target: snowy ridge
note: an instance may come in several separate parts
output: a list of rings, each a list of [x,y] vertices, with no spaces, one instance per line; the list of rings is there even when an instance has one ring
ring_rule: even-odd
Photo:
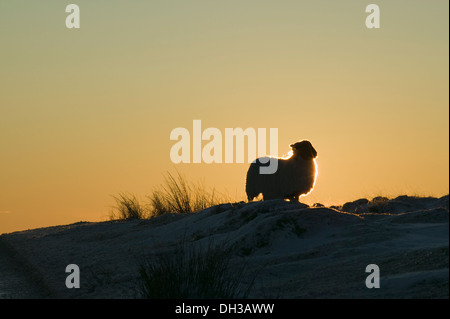
[[[422,198],[402,196],[390,200],[380,197],[369,200],[362,199],[337,207],[309,207],[303,204],[276,200],[218,205],[194,214],[170,214],[147,220],[112,221],[93,223],[85,222],[5,234],[0,238],[29,262],[57,298],[139,298],[139,262],[145,256],[170,251],[181,242],[197,245],[214,245],[233,247],[232,263],[243,263],[259,272],[248,298],[448,298],[449,238],[449,195],[439,198]],[[80,267],[81,289],[68,289],[65,285],[67,264],[76,264]],[[381,288],[368,289],[365,284],[366,274],[365,269],[368,264],[376,264],[380,267]]]

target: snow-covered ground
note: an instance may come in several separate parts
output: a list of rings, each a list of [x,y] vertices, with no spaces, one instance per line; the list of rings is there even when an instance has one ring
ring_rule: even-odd
[[[182,242],[186,245],[218,245],[222,247],[233,247],[232,260],[234,265],[245,263],[249,274],[258,274],[248,298],[449,298],[449,195],[439,198],[421,198],[401,196],[394,199],[376,198],[369,201],[363,199],[337,207],[308,206],[279,200],[218,205],[194,214],[170,214],[147,220],[112,221],[95,223],[85,222],[0,235],[0,243],[18,256],[25,263],[35,279],[55,298],[139,298],[139,276],[138,267],[143,257],[170,251]],[[68,289],[65,284],[68,274],[65,270],[68,264],[77,264],[80,270],[80,289]],[[365,271],[368,264],[377,264],[380,271],[380,288],[366,288],[366,277],[372,274]],[[242,278],[244,283],[254,276]]]

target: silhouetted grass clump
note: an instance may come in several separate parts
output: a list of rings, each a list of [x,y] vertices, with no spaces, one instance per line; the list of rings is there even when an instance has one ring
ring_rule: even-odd
[[[207,298],[211,299],[220,298],[246,298],[252,286],[256,275],[254,271],[248,276],[245,265],[232,265],[231,260],[232,250],[228,248],[221,248],[210,245],[203,249],[199,247],[180,245],[173,252],[157,255],[149,258],[138,267],[141,280],[140,294],[142,298],[157,299],[200,299]],[[243,278],[247,278],[247,283],[243,283]]]
[[[170,173],[167,173],[164,184],[155,190],[148,197],[150,201],[152,216],[157,216],[168,213],[193,213],[218,204],[221,203],[214,190],[208,190],[203,183],[196,183],[188,182],[178,171],[176,177]]]
[[[125,220],[134,219],[143,219],[148,217],[148,213],[146,208],[139,202],[135,195],[131,194],[120,193],[119,195],[113,197],[116,202],[116,206],[114,206],[110,218],[113,219]]]
[[[147,198],[149,202],[142,205],[135,195],[122,193],[113,197],[116,203],[110,216],[110,219],[117,219],[121,220],[150,218],[170,213],[193,213],[224,202],[224,196],[218,197],[214,189],[209,189],[201,182],[195,183],[189,182],[177,171],[175,176],[169,172],[165,178],[164,183],[155,189]]]

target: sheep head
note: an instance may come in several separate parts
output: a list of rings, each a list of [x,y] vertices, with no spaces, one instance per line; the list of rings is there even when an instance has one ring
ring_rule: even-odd
[[[303,141],[297,142],[295,143],[290,145],[293,151],[293,157],[297,158],[299,155],[303,160],[308,160],[313,159],[317,157],[317,153],[316,151],[310,142],[306,140],[301,140]]]

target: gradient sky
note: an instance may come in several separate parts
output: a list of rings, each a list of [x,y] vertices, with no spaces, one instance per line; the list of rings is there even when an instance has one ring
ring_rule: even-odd
[[[192,121],[200,118],[203,127],[230,128],[278,128],[279,156],[288,152],[290,143],[303,139],[310,140],[318,152],[319,175],[314,191],[301,200],[307,203],[340,204],[363,197],[409,195],[441,196],[449,193],[449,41],[449,2],[445,0],[417,1],[303,1],[233,0],[109,1],[91,0],[57,1],[1,0],[0,8],[0,233],[75,222],[106,220],[114,203],[111,196],[123,192],[134,193],[142,199],[161,183],[166,172],[177,169],[190,180],[200,180],[237,200],[245,199],[245,175],[249,164],[173,164],[170,160],[170,131],[178,126],[192,130]],[[81,29],[67,29],[65,6],[75,2],[81,9]],[[371,3],[379,4],[381,12],[381,29],[367,29],[365,7]]]

